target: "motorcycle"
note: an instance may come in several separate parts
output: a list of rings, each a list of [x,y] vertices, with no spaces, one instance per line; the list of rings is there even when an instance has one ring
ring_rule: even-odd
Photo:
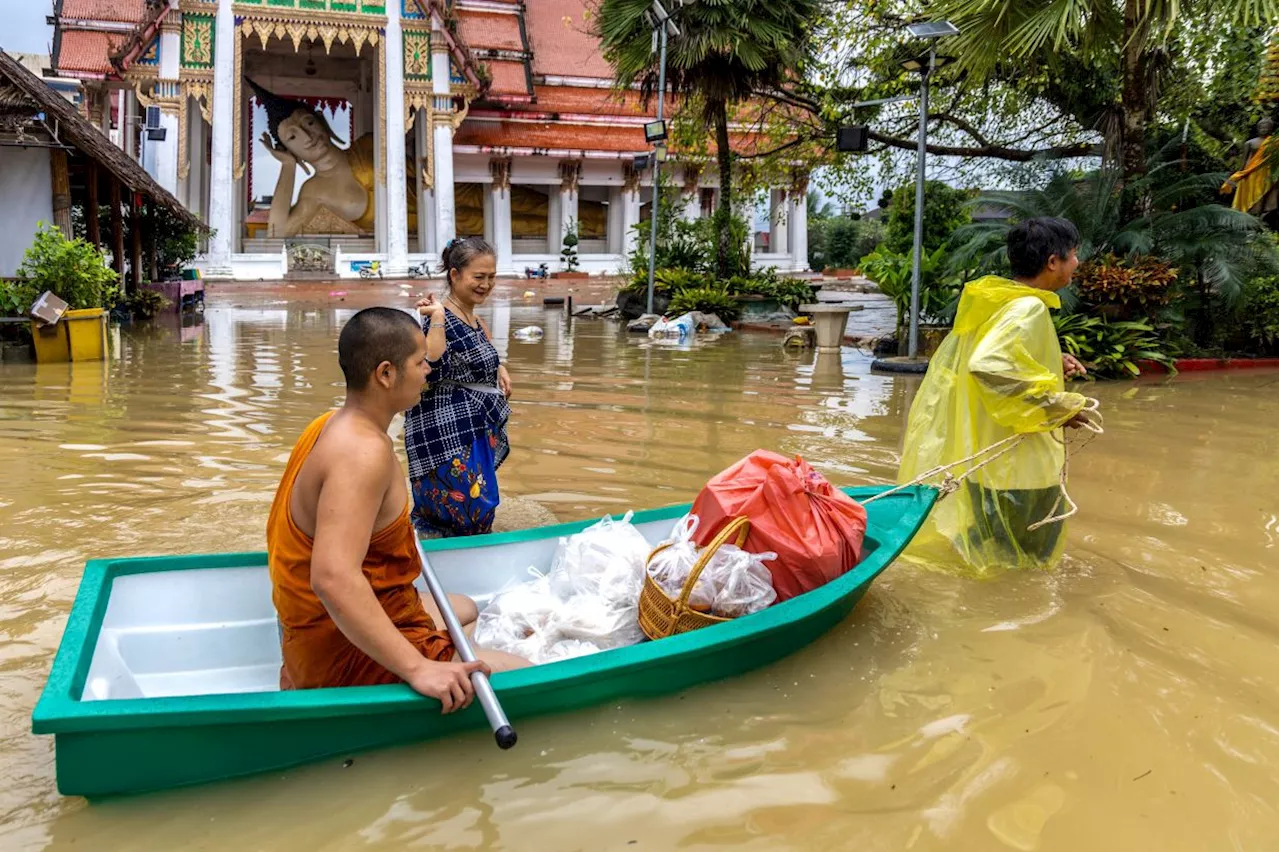
[[[540,263],[536,268],[530,267],[526,267],[524,271],[526,279],[545,279],[549,277],[548,268],[546,263]]]
[[[429,276],[428,263],[425,261],[416,265],[411,265],[408,269],[406,274],[408,278],[412,279],[420,277],[424,277]]]
[[[359,267],[359,276],[364,279],[377,278],[383,278],[379,261],[371,261],[368,265]]]

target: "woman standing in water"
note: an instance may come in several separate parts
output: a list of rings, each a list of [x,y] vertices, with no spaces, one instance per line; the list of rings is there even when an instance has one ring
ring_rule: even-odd
[[[430,294],[418,303],[427,340],[431,371],[418,404],[405,414],[404,434],[414,501],[413,522],[426,538],[440,538],[490,533],[499,499],[496,471],[510,452],[505,428],[509,417],[510,378],[490,338],[487,326],[474,314],[495,286],[497,253],[480,237],[451,240],[443,251],[441,271],[445,274],[446,291],[442,302]]]

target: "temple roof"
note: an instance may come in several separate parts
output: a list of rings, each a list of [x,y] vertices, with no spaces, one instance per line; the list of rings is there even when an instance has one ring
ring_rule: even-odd
[[[71,29],[61,29],[55,42],[54,66],[62,73],[108,74],[114,71],[109,57],[128,39],[129,32],[111,33],[93,30]]]
[[[62,0],[57,12],[62,18],[125,23],[139,23],[145,15],[146,0]]]

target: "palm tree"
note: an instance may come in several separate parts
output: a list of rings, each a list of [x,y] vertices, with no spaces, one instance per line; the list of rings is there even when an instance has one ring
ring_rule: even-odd
[[[681,6],[677,19],[681,35],[668,43],[667,82],[672,94],[701,104],[704,122],[714,129],[720,188],[717,214],[717,273],[725,277],[730,275],[733,153],[729,135],[729,109],[794,79],[808,54],[810,28],[821,6],[820,0],[710,0]],[[601,0],[594,16],[605,59],[613,66],[619,85],[628,86],[638,80],[646,102],[657,94],[658,54],[652,48],[652,30],[646,18],[652,0]],[[668,9],[674,9],[677,0],[667,0]]]
[[[820,193],[816,190],[809,190],[806,197],[807,217],[810,221],[818,221],[833,218],[837,213],[837,209],[831,201],[823,199]]]
[[[1266,227],[1256,216],[1202,200],[1213,196],[1224,174],[1182,174],[1167,148],[1146,161],[1143,176],[1128,185],[1150,198],[1150,212],[1127,219],[1123,199],[1126,182],[1117,168],[1106,168],[1083,176],[1063,173],[1055,176],[1044,189],[1031,192],[990,192],[973,200],[971,204],[999,206],[1011,211],[1010,221],[976,223],[959,228],[953,237],[953,270],[987,269],[995,271],[1005,266],[1004,243],[1012,223],[1039,216],[1059,216],[1073,221],[1081,232],[1081,260],[1110,253],[1123,256],[1154,255],[1181,269],[1191,278],[1199,316],[1197,334],[1202,340],[1211,337],[1214,301],[1230,308],[1237,305],[1248,280],[1275,267],[1275,247],[1264,245],[1256,238]],[[1074,308],[1074,300],[1068,293],[1063,307]]]
[[[962,32],[946,49],[959,59],[952,73],[985,79],[993,75],[1012,80],[1045,74],[1063,88],[1099,86],[1098,74],[1119,81],[1119,104],[1104,106],[1095,121],[1120,167],[1120,178],[1129,183],[1145,174],[1147,125],[1155,118],[1155,101],[1165,73],[1173,67],[1167,58],[1181,27],[1273,27],[1278,16],[1275,0],[1083,0],[1077,3],[1034,0],[942,0],[931,9],[930,15],[952,21]],[[1126,212],[1134,214],[1150,210],[1150,199],[1139,193],[1127,193]],[[1090,81],[1082,81],[1082,74],[1090,75]]]

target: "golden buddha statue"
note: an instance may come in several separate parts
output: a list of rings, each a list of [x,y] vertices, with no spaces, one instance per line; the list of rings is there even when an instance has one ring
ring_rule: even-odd
[[[270,209],[267,233],[269,237],[290,237],[305,233],[372,232],[374,227],[374,194],[375,176],[372,134],[364,134],[346,149],[338,148],[336,137],[321,111],[299,101],[275,95],[245,78],[268,113],[268,130],[260,137],[263,144],[281,166]],[[416,229],[416,199],[407,180],[408,228]],[[297,203],[292,203],[298,166],[309,173],[299,192]],[[333,228],[335,218],[348,227]],[[412,166],[406,172],[412,179]]]
[[[1271,219],[1269,223],[1274,228],[1275,211],[1279,205],[1274,169],[1276,158],[1275,123],[1270,117],[1261,119],[1257,126],[1257,135],[1245,143],[1241,169],[1232,175],[1222,186],[1220,191],[1225,194],[1234,192],[1233,205],[1234,209]]]

